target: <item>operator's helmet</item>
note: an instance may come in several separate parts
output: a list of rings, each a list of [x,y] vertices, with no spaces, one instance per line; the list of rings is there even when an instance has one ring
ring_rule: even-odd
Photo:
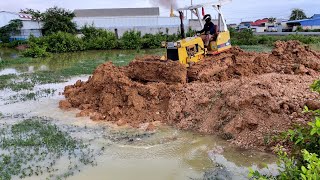
[[[210,14],[206,14],[203,18],[204,21],[205,19],[205,22],[210,22],[211,20],[211,15]]]

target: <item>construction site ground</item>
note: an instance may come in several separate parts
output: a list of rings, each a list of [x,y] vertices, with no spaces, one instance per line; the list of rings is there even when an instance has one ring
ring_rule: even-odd
[[[306,104],[312,108],[318,107],[319,94],[311,91],[309,87],[319,77],[320,61],[320,53],[313,50],[297,41],[277,42],[271,53],[246,52],[237,47],[233,47],[229,52],[207,57],[199,63],[191,65],[188,69],[178,62],[170,61],[160,61],[160,57],[148,56],[134,60],[128,66],[118,67],[109,62],[98,66],[91,77],[86,81],[77,81],[74,85],[66,86],[64,93],[66,99],[59,103],[61,109],[77,108],[82,111],[76,116],[89,116],[93,120],[111,121],[120,126],[128,125],[135,128],[147,123],[147,130],[153,130],[159,122],[182,129],[217,135],[240,147],[266,149],[269,141],[273,136],[289,129],[295,124],[305,124],[312,119],[308,115],[301,112]]]

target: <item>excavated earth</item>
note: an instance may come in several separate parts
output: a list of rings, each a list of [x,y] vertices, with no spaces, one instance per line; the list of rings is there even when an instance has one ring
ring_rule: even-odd
[[[218,135],[241,147],[248,148],[265,148],[267,142],[271,136],[288,129],[294,124],[306,124],[311,118],[301,112],[306,104],[315,107],[319,106],[319,95],[308,88],[319,77],[320,61],[320,53],[314,51],[297,41],[281,42],[275,42],[275,47],[272,53],[263,53],[245,52],[236,47],[230,51],[213,57],[209,57],[187,69],[177,62],[171,61],[162,62],[159,57],[150,56],[134,60],[126,67],[116,67],[110,62],[100,65],[86,82],[78,81],[73,85],[65,87],[64,95],[67,99],[60,102],[60,109],[77,108],[82,111],[76,116],[89,116],[94,120],[101,120],[112,121],[119,125],[130,125],[137,128],[142,124],[149,124],[148,129],[154,129],[153,122],[162,122],[183,129]]]

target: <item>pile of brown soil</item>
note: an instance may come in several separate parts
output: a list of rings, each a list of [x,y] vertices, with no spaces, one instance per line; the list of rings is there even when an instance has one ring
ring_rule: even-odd
[[[277,42],[272,53],[254,53],[244,52],[238,48],[234,48],[229,52],[212,57],[208,57],[204,60],[192,66],[187,70],[175,62],[161,62],[157,57],[151,58],[149,57],[134,61],[128,66],[118,68],[110,63],[106,63],[98,67],[87,82],[78,81],[75,85],[67,86],[64,93],[66,100],[60,102],[60,108],[74,107],[82,110],[77,116],[89,116],[95,120],[105,120],[115,122],[119,125],[129,124],[136,128],[142,123],[160,121],[184,129],[219,135],[224,138],[229,140],[241,147],[264,147],[269,138],[276,133],[286,130],[296,123],[304,124],[311,119],[302,114],[302,109],[306,102],[310,104],[319,98],[319,95],[309,90],[309,85],[320,75],[318,71],[320,67],[320,54],[303,45],[296,41]],[[167,77],[164,66],[171,66],[176,76]],[[141,62],[135,63],[141,61],[155,64],[154,69],[148,69],[152,64],[141,68]],[[157,71],[157,76],[153,77],[149,71]],[[185,74],[187,74],[189,83],[184,80]],[[144,80],[136,79],[142,75]]]
[[[133,81],[150,82],[163,82],[167,84],[172,83],[170,84],[179,83],[186,83],[187,77],[187,71],[186,67],[182,64],[176,61],[166,61],[160,60],[160,57],[154,56],[146,56],[146,57],[132,61],[127,68],[127,73],[128,77],[132,79]]]

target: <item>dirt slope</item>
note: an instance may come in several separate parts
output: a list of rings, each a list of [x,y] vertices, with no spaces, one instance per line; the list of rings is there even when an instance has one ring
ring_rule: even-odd
[[[319,95],[309,90],[309,85],[319,76],[320,62],[320,54],[303,45],[296,41],[277,42],[272,53],[254,53],[244,52],[238,48],[233,48],[230,52],[214,57],[208,57],[201,62],[190,67],[187,72],[181,65],[174,62],[163,63],[158,61],[157,57],[148,57],[134,61],[128,66],[119,68],[109,63],[105,63],[97,68],[87,82],[78,81],[75,85],[67,86],[64,93],[66,100],[60,102],[60,108],[74,107],[82,110],[77,116],[89,116],[94,120],[102,120],[113,121],[120,125],[129,124],[136,128],[142,123],[158,121],[172,125],[182,129],[192,130],[212,134],[217,134],[241,147],[264,147],[266,142],[271,135],[286,130],[294,123],[305,123],[309,119],[301,112],[306,101],[319,100]],[[147,69],[135,61],[141,61],[158,64],[154,69]],[[160,66],[170,66],[176,72],[175,76],[167,77],[165,68]],[[144,73],[144,80],[137,79],[136,73]],[[153,77],[147,73],[152,70],[157,71],[157,77]],[[186,84],[185,74],[187,74],[189,82]]]

